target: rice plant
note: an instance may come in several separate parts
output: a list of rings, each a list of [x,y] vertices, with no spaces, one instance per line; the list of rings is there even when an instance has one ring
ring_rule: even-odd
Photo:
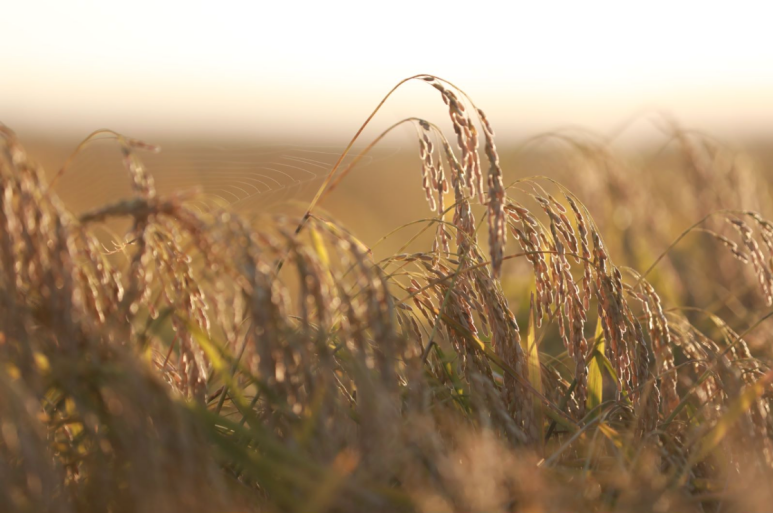
[[[621,171],[605,142],[564,134],[551,134],[587,173],[567,172],[567,185],[541,175],[506,182],[490,120],[459,87],[435,76],[420,75],[403,80],[424,82],[448,107],[449,122],[409,118],[393,126],[351,158],[361,128],[329,173],[303,216],[252,217],[198,200],[196,190],[161,196],[140,157],[155,146],[112,132],[95,132],[76,152],[99,135],[113,138],[121,151],[133,196],[75,216],[11,130],[1,125],[0,200],[0,509],[11,512],[420,511],[599,511],[767,511],[773,461],[769,327],[773,297],[773,225],[761,210],[770,202],[765,187],[740,187],[736,163],[719,144],[666,122],[688,170],[678,177],[638,177]],[[421,186],[428,201],[431,217],[395,230],[393,238],[415,229],[404,251],[376,261],[371,248],[317,207],[389,131],[404,123],[416,128]],[[594,219],[591,210],[605,212],[627,198],[653,213],[615,234],[609,219]],[[732,292],[710,309],[688,301],[712,282]],[[116,218],[127,222],[128,232],[110,247],[98,227]],[[667,205],[657,192],[663,179],[697,201]],[[434,234],[431,246],[413,251],[413,241],[425,231]],[[689,220],[675,238],[660,219]],[[628,261],[648,259],[642,267],[615,265],[618,252]],[[701,283],[681,267],[691,263],[702,271]],[[373,121],[391,91],[362,126]],[[66,179],[66,165],[51,181]]]

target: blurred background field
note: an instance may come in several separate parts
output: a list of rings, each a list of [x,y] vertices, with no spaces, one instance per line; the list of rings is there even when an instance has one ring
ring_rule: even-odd
[[[620,132],[616,137],[604,136],[575,127],[499,143],[499,149],[506,186],[530,176],[550,176],[583,198],[611,244],[620,263],[642,270],[687,227],[717,209],[768,210],[767,197],[773,175],[773,145],[765,141],[766,134],[731,141],[718,139],[713,134],[675,125],[673,119],[655,113],[632,123],[633,139]],[[142,155],[162,194],[197,190],[205,203],[232,208],[244,216],[258,218],[274,214],[301,215],[346,145],[303,140],[291,143],[175,138],[146,141],[160,146],[161,152]],[[378,243],[374,254],[377,259],[401,250],[417,251],[426,249],[434,236],[427,232],[408,248],[402,247],[419,229],[408,226],[381,242],[381,238],[410,222],[431,217],[421,186],[421,166],[413,129],[395,133],[363,158],[320,206],[325,215],[344,224],[368,246]],[[115,143],[108,139],[91,143],[68,164],[65,172],[57,178],[54,188],[69,208],[78,214],[132,195]],[[73,138],[30,138],[24,144],[51,177],[60,170],[80,141]],[[344,161],[344,168],[366,146],[359,143]],[[638,241],[642,234],[658,235]]]
[[[276,213],[301,214],[345,147],[345,142],[325,144],[304,140],[287,143],[201,139],[149,139],[145,141],[160,145],[161,151],[155,154],[143,154],[143,161],[156,178],[158,189],[166,194],[183,190],[199,190],[207,200],[248,215]],[[621,207],[617,213],[604,211],[604,202],[588,202],[592,212],[609,220],[609,228],[621,234],[635,220],[644,220],[653,215],[651,200],[672,206],[699,201],[694,191],[674,187],[692,166],[671,135],[652,127],[649,141],[604,142],[601,136],[590,137],[580,129],[559,130],[519,141],[506,141],[499,146],[506,184],[531,176],[549,176],[572,188],[581,186],[590,199],[607,194],[604,172],[627,184],[606,202]],[[368,153],[322,206],[331,215],[347,224],[363,241],[374,242],[395,228],[430,214],[421,187],[421,169],[415,137],[408,132],[396,135],[399,145],[387,141]],[[119,158],[120,151],[111,140],[93,142],[71,162],[53,187],[70,208],[77,214],[130,195],[130,186]],[[773,172],[773,144],[766,141],[766,134],[733,142],[720,141],[704,131],[738,167],[732,171],[734,180],[747,181],[752,188],[767,187]],[[71,137],[58,139],[25,137],[25,146],[50,176],[56,175],[81,141]],[[586,151],[608,151],[612,160],[605,171],[594,154],[586,155],[571,147],[572,142],[594,144]],[[691,219],[671,219],[669,229],[676,233],[689,225]],[[706,183],[702,194],[711,195],[714,184]],[[384,251],[391,252],[399,242],[386,243]],[[657,187],[656,198],[644,198],[650,195],[649,186]],[[750,208],[754,205],[720,205],[713,206]],[[356,145],[353,156],[365,146]],[[715,174],[730,173],[727,168]],[[695,214],[708,214],[698,209]],[[354,159],[348,156],[345,165]]]

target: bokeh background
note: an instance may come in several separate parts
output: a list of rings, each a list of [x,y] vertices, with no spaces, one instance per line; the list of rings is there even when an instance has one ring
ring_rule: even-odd
[[[50,174],[59,169],[80,140],[96,129],[105,128],[161,145],[163,152],[145,157],[163,192],[196,186],[243,211],[301,209],[357,129],[388,90],[401,79],[417,73],[433,73],[462,87],[487,113],[498,135],[507,181],[534,174],[578,173],[561,155],[562,146],[539,136],[548,133],[597,134],[619,153],[638,162],[656,158],[670,139],[668,118],[686,129],[698,129],[747,154],[758,170],[771,169],[769,149],[773,116],[773,34],[769,29],[770,12],[758,2],[651,2],[636,5],[617,2],[517,2],[506,5],[492,2],[160,2],[31,1],[5,3],[0,58],[0,121],[14,129]],[[370,243],[399,225],[428,214],[421,190],[415,131],[408,127],[392,132],[322,206]],[[83,210],[129,193],[116,145],[107,140],[85,148],[55,186],[74,211]],[[420,116],[448,127],[446,111],[436,92],[420,83],[409,83],[390,98],[355,146],[360,149],[392,123],[409,116]],[[636,212],[620,213],[622,226]]]

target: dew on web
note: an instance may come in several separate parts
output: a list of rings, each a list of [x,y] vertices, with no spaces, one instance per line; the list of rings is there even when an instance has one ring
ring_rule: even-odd
[[[172,142],[160,145],[162,150],[155,154],[139,152],[138,156],[155,179],[157,191],[162,196],[193,189],[200,192],[194,201],[202,206],[222,206],[245,212],[261,212],[270,207],[277,208],[286,203],[309,201],[343,151],[343,146],[220,144]],[[55,185],[55,189],[71,210],[77,214],[132,196],[131,183],[122,164],[119,147],[114,140],[106,139],[94,141],[81,151]],[[373,160],[368,155],[358,163],[358,167],[368,166]],[[357,152],[357,148],[345,159],[344,166],[353,159]]]

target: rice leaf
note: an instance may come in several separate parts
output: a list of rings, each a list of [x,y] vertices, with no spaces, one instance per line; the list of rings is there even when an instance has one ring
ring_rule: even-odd
[[[529,381],[537,393],[543,394],[539,350],[535,335],[536,320],[535,316],[534,297],[532,293],[531,298],[529,314],[529,321],[525,337],[521,337],[521,345],[524,352],[527,356]],[[537,396],[533,396],[534,417],[537,428],[541,430],[543,425],[544,413],[542,402]],[[543,439],[540,432],[539,440]]]
[[[601,370],[604,363],[602,359],[605,349],[605,343],[601,319],[598,319],[593,340],[595,347],[588,368],[588,390],[586,402],[587,411],[592,411],[603,402],[603,378]]]
[[[330,264],[330,259],[324,241],[322,237],[316,229],[310,226],[309,229],[312,245],[314,250],[319,258],[320,262],[326,267],[329,268]]]

